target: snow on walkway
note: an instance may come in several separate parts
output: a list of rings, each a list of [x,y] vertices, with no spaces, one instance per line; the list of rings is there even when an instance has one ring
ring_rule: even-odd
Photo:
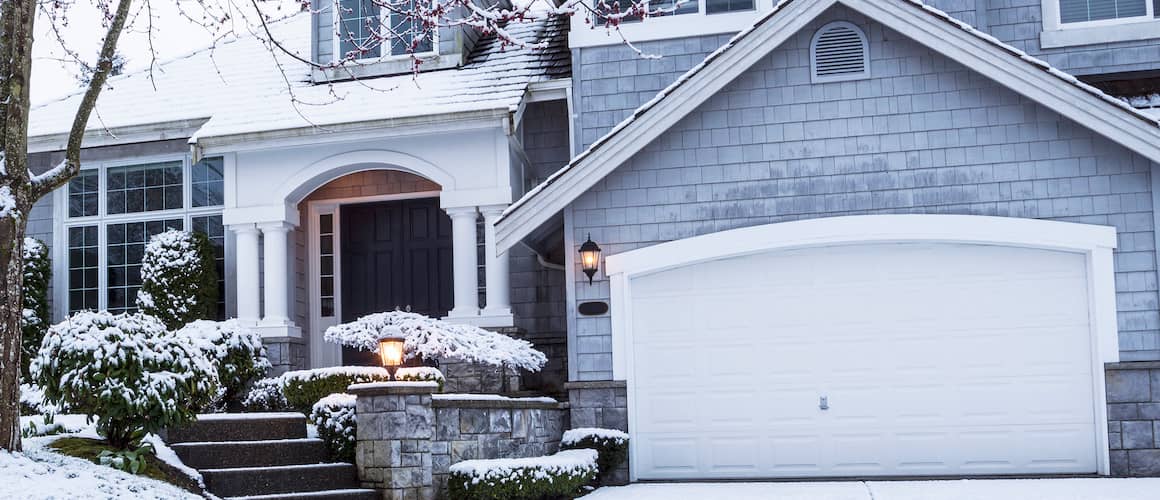
[[[0,451],[0,498],[43,499],[200,499],[201,497],[166,483],[127,473],[81,459],[66,456],[49,450],[46,445],[61,436],[50,436],[23,439],[25,452],[16,454]]]
[[[1160,497],[1160,478],[1071,478],[1067,479],[1033,479],[841,482],[753,483],[659,483],[600,488],[591,495],[585,496],[585,500],[667,500],[683,498],[687,499],[770,500],[1154,500]]]

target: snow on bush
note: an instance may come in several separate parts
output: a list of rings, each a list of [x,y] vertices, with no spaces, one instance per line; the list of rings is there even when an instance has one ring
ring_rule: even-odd
[[[406,381],[410,382],[419,381],[432,381],[438,383],[438,391],[442,392],[445,382],[445,378],[441,371],[433,367],[420,366],[422,367],[402,367],[398,369],[395,374],[395,379],[399,381]]]
[[[561,449],[589,449],[598,451],[598,458],[599,476],[603,480],[627,460],[628,452],[629,434],[618,430],[597,428],[578,428],[565,431],[560,444]]]
[[[325,441],[332,459],[347,462],[354,463],[355,459],[356,431],[356,417],[355,406],[357,398],[353,395],[345,393],[335,393],[324,397],[314,404],[309,415],[310,421],[316,426],[319,437]]]
[[[285,372],[280,378],[283,394],[290,407],[300,412],[309,414],[314,404],[324,397],[334,393],[343,393],[351,384],[384,381],[389,380],[389,373],[382,367],[345,366]]]
[[[243,409],[250,412],[278,412],[290,409],[282,390],[282,380],[278,378],[265,378],[254,382],[241,404]]]
[[[44,392],[40,387],[30,384],[22,384],[19,386],[20,392],[21,415],[58,414],[68,410],[57,404],[53,404],[45,401]]]
[[[193,234],[177,230],[169,230],[153,237],[146,246],[141,266],[142,286],[137,296],[137,304],[141,311],[159,318],[170,329],[176,329],[194,320],[215,318],[217,309],[218,279],[213,245],[205,235],[200,233]]]
[[[114,446],[126,449],[133,440],[150,433],[193,420],[197,409],[207,404],[217,391],[217,376],[212,364],[187,338],[171,334],[158,319],[141,313],[115,315],[104,311],[83,311],[50,328],[30,368],[36,383],[44,389],[45,399],[53,404],[66,403],[72,410],[98,417],[97,431]]]
[[[187,337],[205,354],[216,369],[220,386],[220,391],[215,406],[222,407],[236,407],[246,385],[265,374],[270,367],[260,335],[255,331],[242,325],[236,319],[220,322],[204,320],[199,320],[188,324],[176,332],[179,336]]]
[[[577,495],[583,487],[594,480],[598,471],[596,451],[588,449],[565,450],[551,456],[510,459],[468,460],[452,465],[449,470],[448,491],[450,499],[514,499],[571,498]]]
[[[22,320],[22,343],[21,374],[27,380],[30,375],[28,369],[31,360],[39,349],[45,333],[50,325],[50,314],[48,298],[48,290],[51,277],[51,264],[47,247],[43,242],[34,238],[25,238],[23,244],[23,280],[22,297],[23,301]]]
[[[540,370],[547,361],[546,356],[533,348],[532,343],[471,325],[457,324],[431,318],[420,314],[402,311],[392,311],[363,316],[355,321],[329,327],[323,337],[328,341],[366,351],[377,352],[379,338],[393,327],[399,328],[406,339],[404,348],[407,359],[419,358],[428,360],[447,359],[505,367],[514,367],[534,372]]]

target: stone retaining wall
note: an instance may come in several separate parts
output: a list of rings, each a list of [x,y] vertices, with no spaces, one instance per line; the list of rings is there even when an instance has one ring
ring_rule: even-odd
[[[1115,363],[1106,365],[1106,383],[1108,410],[1111,475],[1124,476],[1160,476],[1160,361]]]
[[[467,459],[514,458],[546,455],[556,452],[564,429],[568,426],[568,415],[559,403],[550,400],[491,398],[485,395],[435,395],[437,384],[429,382],[389,382],[353,385],[347,390],[358,397],[356,408],[357,427],[356,464],[362,486],[381,491],[384,499],[433,499],[445,493],[448,469],[453,464]]]

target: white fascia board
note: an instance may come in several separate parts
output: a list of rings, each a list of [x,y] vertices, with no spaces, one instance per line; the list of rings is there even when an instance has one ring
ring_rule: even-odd
[[[395,137],[400,137],[503,127],[509,111],[505,108],[468,112],[434,115],[427,115],[354,123],[348,123],[218,136],[203,136],[195,139],[206,155],[228,152],[251,151]]]
[[[1034,219],[989,216],[932,214],[885,214],[830,217],[745,227],[662,243],[606,257],[606,272],[611,276],[619,275],[636,276],[711,260],[777,250],[839,245],[902,242],[922,242],[994,245],[1083,253],[1114,249],[1117,244],[1115,227]]]
[[[564,100],[567,98],[567,92],[572,86],[572,78],[563,78],[540,82],[536,82],[529,85],[527,94],[524,101],[528,103],[547,101]]]
[[[658,104],[634,119],[594,150],[579,163],[572,165],[573,170],[546,187],[523,206],[502,219],[496,225],[497,247],[502,252],[516,245],[527,234],[541,225],[655,139],[666,132],[703,102],[718,92],[834,4],[836,0],[796,1],[789,4],[773,18],[742,39],[710,63],[714,68],[723,68],[717,73],[706,68],[692,75],[689,80],[675,89]],[[665,107],[672,111],[655,109]]]
[[[90,129],[85,131],[82,148],[87,148],[111,146],[147,142],[153,142],[191,137],[210,118],[196,118],[184,120],[109,128]],[[68,131],[62,133],[29,137],[28,154],[58,151],[66,149],[69,135]]]
[[[1028,60],[1018,58],[1000,47],[932,15],[916,5],[892,5],[896,3],[871,0],[838,0],[843,4],[945,56],[1056,112],[1153,161],[1160,161],[1160,129],[1155,121],[1148,121],[1071,83]]]
[[[1043,49],[1107,43],[1160,39],[1160,18],[1146,21],[1105,25],[1049,30],[1045,29],[1040,35],[1040,44]],[[1044,0],[1044,4],[1051,3],[1051,0]]]

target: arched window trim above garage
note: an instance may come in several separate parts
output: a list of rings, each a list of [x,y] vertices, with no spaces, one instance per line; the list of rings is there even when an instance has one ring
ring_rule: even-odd
[[[1119,361],[1115,299],[1113,251],[1117,243],[1115,227],[1022,218],[937,214],[887,214],[821,218],[740,228],[672,241],[606,257],[605,267],[610,283],[614,379],[623,380],[629,373],[626,357],[631,325],[631,278],[709,261],[767,252],[831,246],[913,242],[992,245],[1050,250],[1084,254],[1087,262],[1094,340],[1095,364]]]
[[[845,81],[869,78],[869,45],[866,35],[860,27],[845,21],[836,21],[823,25],[812,37],[810,45],[811,82],[818,83]]]

